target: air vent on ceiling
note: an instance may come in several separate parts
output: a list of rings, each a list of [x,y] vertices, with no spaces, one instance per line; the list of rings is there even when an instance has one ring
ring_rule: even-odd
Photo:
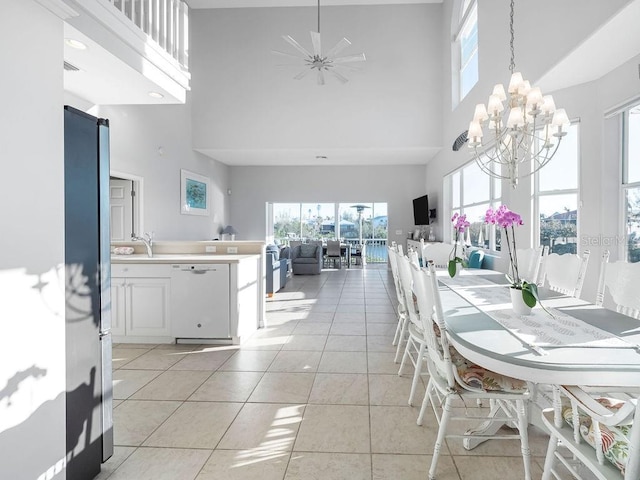
[[[74,71],[79,71],[80,69],[72,64],[66,61],[64,61],[64,70],[69,71],[76,72]]]

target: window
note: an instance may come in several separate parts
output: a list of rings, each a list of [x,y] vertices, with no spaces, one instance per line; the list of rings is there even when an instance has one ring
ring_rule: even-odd
[[[640,103],[623,112],[623,177],[622,181],[624,225],[624,258],[629,262],[635,263],[640,261]]]
[[[554,156],[548,164],[534,175],[534,207],[535,231],[534,236],[538,238],[533,244],[549,246],[549,253],[577,253],[578,203],[579,128],[577,123],[573,123],[567,134],[562,140]]]
[[[463,5],[461,18],[459,26],[459,31],[456,37],[456,42],[460,61],[459,66],[459,101],[464,98],[478,81],[479,76],[478,57],[478,29],[477,4],[475,0],[465,0]]]
[[[500,205],[501,185],[499,179],[494,179],[481,171],[476,162],[472,162],[445,177],[445,191],[451,192],[450,201],[451,208],[450,217],[457,213],[467,215],[470,226],[463,241],[466,245],[495,250],[499,250],[499,241],[496,242],[494,226],[485,224],[484,220],[486,211],[490,208],[495,208]],[[453,231],[451,226],[450,234],[453,240]]]
[[[341,204],[331,203],[279,203],[269,204],[268,211],[272,211],[273,241],[281,245],[286,244],[292,240],[305,241],[314,241],[340,238],[343,243],[359,244],[361,238],[366,247],[367,262],[371,263],[380,262],[386,262],[386,250],[388,230],[387,203],[358,202]],[[357,205],[363,207],[358,210]]]

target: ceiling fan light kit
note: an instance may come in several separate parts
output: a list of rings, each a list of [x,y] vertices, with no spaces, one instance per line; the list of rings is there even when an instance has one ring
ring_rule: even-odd
[[[342,56],[336,56],[340,53],[347,47],[352,44],[347,38],[343,38],[332,48],[324,54],[322,52],[322,45],[320,31],[320,0],[318,0],[317,7],[318,17],[317,28],[317,32],[310,31],[313,52],[311,52],[298,43],[294,38],[289,35],[283,35],[282,38],[290,45],[302,55],[297,55],[273,50],[274,54],[297,59],[301,59],[303,63],[303,69],[292,78],[299,80],[303,78],[313,70],[317,70],[317,81],[318,85],[325,85],[325,73],[329,74],[344,84],[349,80],[345,75],[347,69],[358,70],[350,63],[367,61],[364,53]]]
[[[469,148],[473,149],[475,159],[482,171],[495,178],[508,179],[512,187],[516,188],[519,177],[527,177],[544,167],[555,154],[562,139],[567,133],[570,123],[567,115],[564,109],[557,109],[551,95],[543,96],[539,87],[531,87],[530,82],[523,79],[521,72],[515,72],[514,37],[513,21],[514,17],[514,0],[510,2],[510,39],[511,59],[510,63],[511,79],[506,93],[503,84],[495,85],[487,104],[477,105],[467,133]],[[482,144],[485,137],[489,138],[488,143]],[[505,109],[504,101],[508,101]]]

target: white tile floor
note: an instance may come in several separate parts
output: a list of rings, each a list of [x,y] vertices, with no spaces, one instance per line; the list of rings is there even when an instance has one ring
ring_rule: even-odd
[[[423,427],[415,425],[419,407],[407,406],[412,371],[399,378],[391,344],[395,328],[393,283],[386,266],[369,265],[363,269],[325,270],[320,276],[294,276],[280,292],[266,302],[269,327],[261,330],[241,347],[201,345],[115,345],[114,350],[114,412],[115,456],[104,465],[99,479],[122,480],[241,480],[347,479],[351,480],[426,479],[436,432],[435,417],[428,416]],[[448,439],[438,467],[438,480],[522,479],[523,471],[518,441],[490,441],[471,451],[464,451],[458,439]],[[532,428],[530,433],[534,479],[540,479],[548,437]]]

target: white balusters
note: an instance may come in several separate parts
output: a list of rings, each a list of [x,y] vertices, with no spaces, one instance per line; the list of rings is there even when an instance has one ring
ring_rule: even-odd
[[[161,47],[186,70],[188,70],[188,32],[189,24],[188,20],[189,10],[187,4],[180,0],[108,0],[111,4],[151,39]]]

